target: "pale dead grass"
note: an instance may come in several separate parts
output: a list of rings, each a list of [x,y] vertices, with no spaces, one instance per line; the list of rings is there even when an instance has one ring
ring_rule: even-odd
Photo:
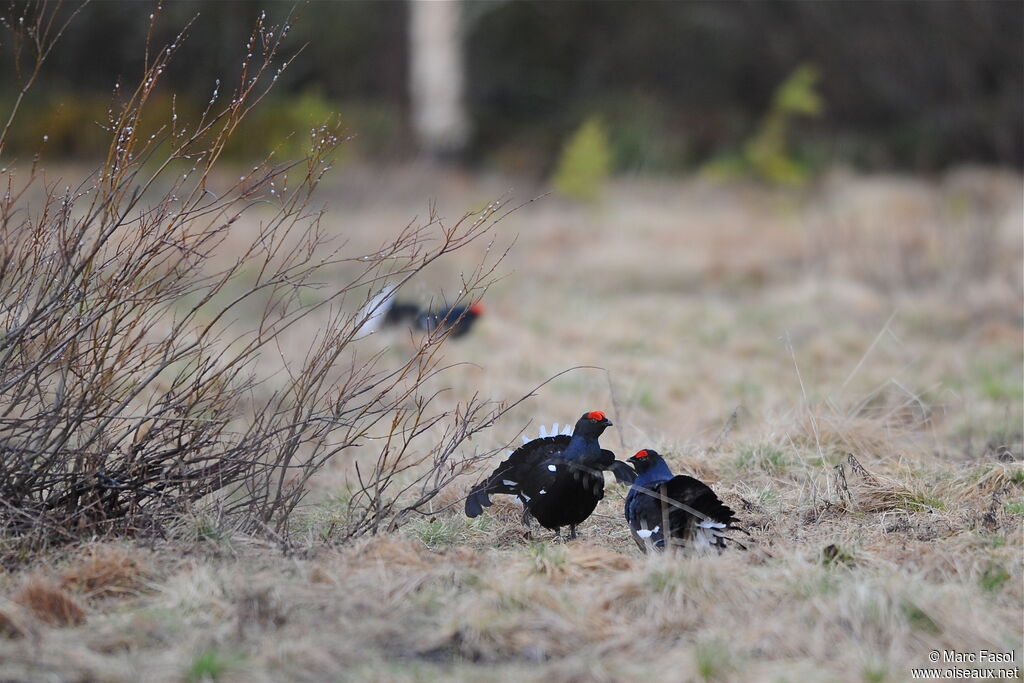
[[[621,519],[626,487],[613,484],[578,540],[558,545],[543,528],[524,533],[518,505],[499,497],[480,519],[465,519],[460,502],[474,481],[456,482],[433,501],[432,513],[392,533],[335,548],[330,542],[354,471],[352,460],[331,464],[314,483],[314,498],[287,551],[224,530],[210,534],[211,519],[198,515],[152,550],[133,543],[91,545],[67,556],[41,557],[23,571],[0,577],[0,679],[181,681],[214,661],[220,680],[498,681],[905,680],[931,649],[1020,651],[1024,598],[1022,430],[1021,210],[1020,177],[974,169],[935,180],[834,175],[804,195],[685,181],[622,181],[612,186],[602,207],[580,207],[552,199],[532,205],[503,224],[501,239],[519,238],[505,265],[508,275],[488,291],[486,318],[447,351],[460,365],[439,386],[452,403],[472,392],[496,398],[517,396],[566,367],[592,363],[608,370],[578,370],[556,379],[473,446],[483,450],[536,433],[538,425],[571,422],[584,410],[605,409],[616,423],[601,442],[623,456],[648,446],[667,454],[673,469],[706,479],[743,520],[749,551],[702,557],[641,557]],[[507,182],[400,170],[355,169],[335,188],[339,225],[357,251],[382,238],[380,226],[403,226],[436,195],[440,212],[453,217],[506,191]],[[87,622],[80,627],[50,625],[13,599],[29,576],[50,576],[48,587],[88,605]],[[457,288],[458,273],[480,255],[467,253],[463,260],[438,263],[403,296],[423,301]],[[369,344],[397,357],[407,332],[375,334]]]

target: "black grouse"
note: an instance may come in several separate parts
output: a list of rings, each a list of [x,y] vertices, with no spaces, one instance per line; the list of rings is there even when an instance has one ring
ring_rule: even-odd
[[[366,304],[361,314],[365,319],[362,325],[362,334],[370,333],[382,326],[390,326],[405,323],[424,331],[431,332],[439,328],[444,332],[449,329],[451,337],[460,337],[468,333],[476,320],[483,315],[484,307],[479,301],[467,306],[448,306],[435,311],[425,310],[415,303],[397,301],[395,297],[396,287],[390,286],[384,288]]]
[[[569,539],[576,538],[576,526],[588,518],[604,495],[604,471],[611,470],[618,480],[629,483],[636,475],[626,463],[616,460],[613,453],[600,447],[598,439],[604,430],[612,424],[602,411],[590,411],[577,420],[572,436],[561,434],[534,439],[515,450],[490,476],[473,488],[466,500],[465,511],[468,518],[481,515],[484,507],[491,505],[490,494],[515,495],[524,505],[523,521],[528,527],[531,515],[544,527],[555,531],[557,539],[563,526],[570,526]]]
[[[414,319],[416,327],[427,332],[431,332],[438,328],[445,329],[450,328],[450,337],[461,337],[469,332],[476,319],[482,316],[484,311],[483,305],[478,301],[468,306],[458,306],[448,307],[435,312],[427,311],[420,312]],[[401,305],[396,303],[395,307]]]
[[[625,500],[625,516],[637,544],[644,553],[651,547],[661,550],[665,547],[664,526],[668,525],[671,546],[688,546],[696,548],[724,548],[727,540],[744,547],[726,535],[729,530],[741,530],[734,525],[736,519],[732,510],[720,501],[711,488],[694,478],[684,475],[673,475],[663,457],[654,450],[644,449],[627,460],[635,467],[637,476]]]

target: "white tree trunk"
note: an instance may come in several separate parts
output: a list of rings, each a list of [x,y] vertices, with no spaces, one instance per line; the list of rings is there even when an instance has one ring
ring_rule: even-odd
[[[469,121],[463,105],[463,94],[465,75],[461,36],[461,4],[459,0],[410,0],[409,40],[410,44],[410,93],[413,130],[420,150],[433,157],[450,157],[462,151],[469,137]]]

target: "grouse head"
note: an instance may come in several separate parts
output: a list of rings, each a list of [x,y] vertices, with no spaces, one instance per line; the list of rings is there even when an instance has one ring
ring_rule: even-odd
[[[468,314],[477,317],[482,316],[484,312],[484,307],[482,303],[476,302],[471,305],[468,309]]]
[[[612,422],[608,419],[603,411],[596,410],[585,413],[577,422],[573,434],[592,437],[599,437],[607,427],[612,426]]]
[[[663,462],[661,455],[656,451],[649,449],[644,449],[638,451],[626,461],[632,464],[638,474],[642,474],[654,467]]]

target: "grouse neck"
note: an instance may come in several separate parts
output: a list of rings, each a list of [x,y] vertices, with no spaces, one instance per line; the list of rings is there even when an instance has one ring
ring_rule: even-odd
[[[574,433],[569,443],[563,452],[563,457],[569,459],[582,457],[588,454],[601,451],[597,436],[593,435]]]
[[[640,486],[648,486],[654,483],[665,481],[672,479],[673,475],[666,462],[658,456],[656,462],[648,469],[638,475],[634,483]]]

